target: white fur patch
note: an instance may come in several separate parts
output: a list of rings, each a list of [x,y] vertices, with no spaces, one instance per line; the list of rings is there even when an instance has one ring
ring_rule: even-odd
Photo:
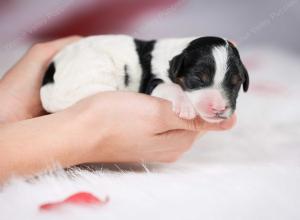
[[[87,96],[103,91],[119,90],[123,91],[125,90],[138,92],[141,80],[142,70],[137,52],[135,46],[133,37],[122,35],[103,35],[89,37],[74,43],[68,46],[57,54],[54,59],[56,71],[54,77],[56,83],[43,86],[41,90],[41,98],[44,109],[50,112],[54,112],[59,111],[68,107]],[[169,62],[172,58],[180,53],[194,38],[184,38],[180,39],[168,39],[158,40],[152,53],[153,58],[151,64],[153,73],[166,82],[172,83],[168,76]],[[128,66],[130,82],[128,86],[124,86],[124,66]]]
[[[162,39],[158,41],[157,42],[152,53],[152,72],[159,78],[163,79],[165,82],[170,83],[171,81],[169,77],[168,76],[169,63],[174,57],[182,52],[195,37],[191,37],[189,38],[182,38],[177,39],[173,38],[169,39]]]
[[[140,85],[142,70],[140,65],[133,38],[125,35],[103,35],[85,38],[68,46],[61,51],[54,57],[55,67],[56,71],[54,77],[55,83],[46,85],[41,88],[41,99],[44,109],[50,112],[54,112],[62,110],[72,105],[78,101],[86,97],[102,91],[127,90],[134,91],[138,91]],[[125,64],[129,67],[130,81],[129,87],[124,86],[124,79],[125,75],[124,68]]]
[[[227,62],[228,58],[228,54],[227,47],[221,46],[217,47],[214,47],[212,51],[215,62],[216,71],[215,72],[214,82],[214,86],[219,86],[222,82],[224,78],[228,68]]]

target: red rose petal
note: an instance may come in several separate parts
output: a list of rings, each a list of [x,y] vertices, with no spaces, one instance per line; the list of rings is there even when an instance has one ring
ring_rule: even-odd
[[[56,202],[58,203],[47,203],[40,205],[39,209],[42,210],[49,210],[57,208],[61,205],[61,202]]]
[[[84,192],[80,192],[75,194],[67,198],[62,202],[67,203],[83,204],[86,203],[100,204],[102,202],[99,199],[90,193]]]
[[[39,206],[39,209],[42,210],[51,210],[56,209],[66,204],[79,205],[102,205],[108,202],[108,198],[106,197],[107,198],[103,201],[98,198],[92,194],[87,192],[78,192],[68,197],[62,201],[46,203]]]

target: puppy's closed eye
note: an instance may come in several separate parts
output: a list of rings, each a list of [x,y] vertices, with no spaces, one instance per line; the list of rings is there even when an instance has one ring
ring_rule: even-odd
[[[209,74],[204,72],[202,73],[197,73],[192,76],[192,79],[198,82],[200,84],[198,85],[204,86],[210,83],[210,79],[211,81]]]
[[[200,78],[203,83],[208,83],[210,80],[209,73],[208,72],[204,72],[200,74]]]
[[[230,83],[235,86],[241,84],[242,82],[242,78],[237,74],[233,74],[230,79]]]
[[[209,68],[203,66],[203,67],[197,69],[195,75],[194,73],[194,78],[198,80],[199,81],[203,84],[207,84],[211,81],[210,72]]]

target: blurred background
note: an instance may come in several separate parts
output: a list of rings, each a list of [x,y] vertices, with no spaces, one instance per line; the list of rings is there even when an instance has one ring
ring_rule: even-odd
[[[0,0],[0,69],[2,73],[9,67],[20,54],[33,43],[70,35],[75,34],[86,35],[119,33],[129,34],[139,38],[150,39],[155,38],[212,35],[223,36],[236,42],[240,47],[257,46],[261,45],[279,48],[300,54],[300,45],[299,41],[300,7],[299,0],[263,0],[241,1],[230,0],[224,1],[212,0],[208,1],[198,0],[79,0],[54,0],[50,1],[30,0]]]

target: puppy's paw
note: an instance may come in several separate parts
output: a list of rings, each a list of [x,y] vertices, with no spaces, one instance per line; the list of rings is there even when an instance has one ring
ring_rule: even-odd
[[[157,97],[165,99],[170,101],[172,104],[173,111],[181,118],[186,119],[191,119],[196,118],[197,114],[191,102],[186,95],[179,85],[173,83],[169,84],[161,83],[163,84],[159,84],[152,92],[151,95]]]
[[[197,115],[197,114],[192,104],[188,98],[184,95],[180,96],[179,96],[174,100],[172,100],[172,106],[173,110],[179,117],[183,119],[187,119],[189,120],[194,119]]]

